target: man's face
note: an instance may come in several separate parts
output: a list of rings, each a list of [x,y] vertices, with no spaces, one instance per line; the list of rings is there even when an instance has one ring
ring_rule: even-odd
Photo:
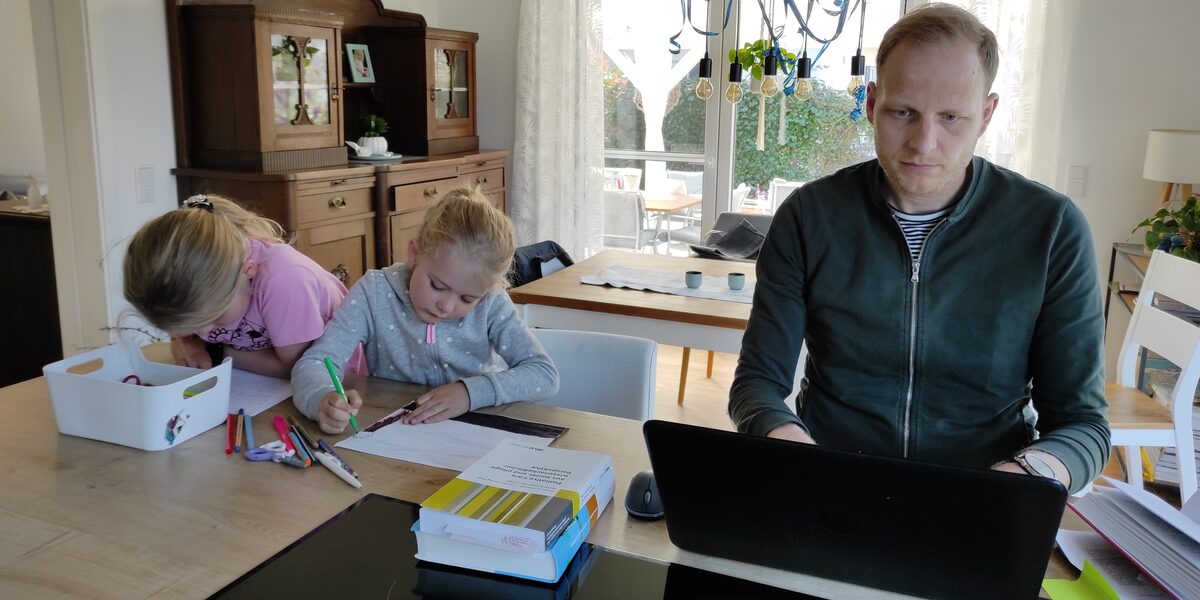
[[[879,75],[879,82],[868,85],[866,107],[867,117],[874,126],[877,156],[886,174],[899,208],[912,212],[925,212],[939,209],[952,202],[962,185],[977,141],[986,129],[998,100],[997,94],[987,94],[984,70],[975,45],[964,39],[927,45],[906,40],[896,46]]]

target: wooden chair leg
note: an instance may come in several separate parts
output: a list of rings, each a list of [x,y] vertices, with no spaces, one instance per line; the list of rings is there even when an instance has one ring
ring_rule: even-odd
[[[684,398],[690,353],[690,347],[683,347],[682,362],[680,378],[680,382],[677,401],[678,405],[683,406]]]
[[[712,379],[713,365],[715,352],[711,350],[708,351],[707,364],[706,377]]]

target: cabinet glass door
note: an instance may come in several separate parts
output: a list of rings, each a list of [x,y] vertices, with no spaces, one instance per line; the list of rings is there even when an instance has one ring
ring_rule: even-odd
[[[280,126],[295,125],[330,124],[329,77],[329,59],[326,39],[312,39],[288,35],[274,34],[271,35],[275,124]]]
[[[428,56],[432,63],[430,90],[430,137],[439,138],[473,134],[473,105],[472,88],[474,81],[474,61],[471,45],[430,39],[427,43]]]

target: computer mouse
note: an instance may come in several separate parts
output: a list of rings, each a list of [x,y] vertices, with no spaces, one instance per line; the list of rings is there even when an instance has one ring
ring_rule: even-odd
[[[637,473],[630,481],[625,500],[625,504],[628,514],[635,518],[647,520],[657,520],[664,516],[664,512],[653,472],[648,470]]]

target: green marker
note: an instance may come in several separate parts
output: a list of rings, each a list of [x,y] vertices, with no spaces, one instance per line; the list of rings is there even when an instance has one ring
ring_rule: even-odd
[[[330,376],[336,391],[342,398],[348,401],[342,383],[339,378],[335,367],[330,357],[326,356],[324,359],[324,364]],[[356,433],[360,432],[353,412],[351,413],[349,419],[350,424]]]

